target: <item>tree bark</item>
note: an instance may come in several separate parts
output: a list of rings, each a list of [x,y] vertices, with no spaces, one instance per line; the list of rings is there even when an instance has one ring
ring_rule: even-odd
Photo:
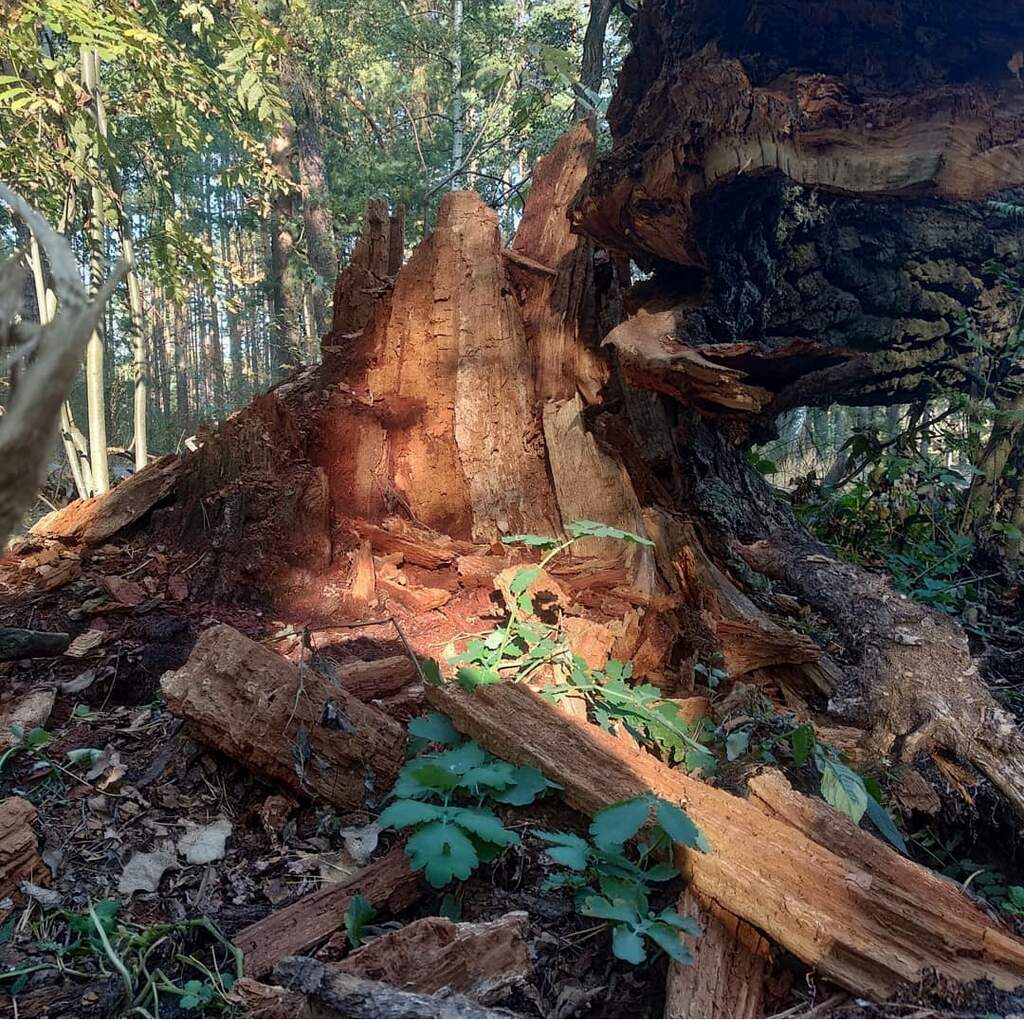
[[[599,97],[604,75],[604,50],[608,21],[617,0],[591,0],[589,17],[583,41],[580,80],[583,95],[578,95],[574,105],[573,116],[574,120],[585,119],[595,113],[595,100]]]
[[[271,273],[273,318],[270,353],[272,379],[280,379],[290,369],[300,364],[302,307],[302,292],[294,260],[295,251],[294,204],[293,197],[294,175],[290,166],[294,146],[291,127],[285,124],[272,139],[270,145],[270,160],[281,182],[272,200],[271,230]]]
[[[299,178],[302,191],[302,211],[308,260],[317,277],[313,287],[313,302],[317,333],[321,335],[327,331],[329,319],[324,295],[333,285],[339,272],[332,213],[328,204],[328,181],[323,149],[320,103],[313,84],[300,66],[289,61],[287,65],[288,95],[296,127],[295,135],[298,158]]]

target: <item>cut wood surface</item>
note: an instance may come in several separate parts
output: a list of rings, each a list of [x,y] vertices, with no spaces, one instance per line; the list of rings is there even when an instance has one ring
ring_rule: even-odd
[[[465,692],[452,685],[430,686],[426,695],[434,707],[448,715],[459,730],[505,760],[534,766],[562,785],[569,804],[591,815],[608,805],[649,791],[685,807],[713,847],[709,854],[680,850],[679,864],[695,892],[755,926],[831,980],[857,993],[884,1000],[901,986],[916,985],[930,970],[953,983],[987,979],[1003,990],[1024,985],[1024,944],[982,916],[962,894],[954,896],[955,910],[947,899],[935,900],[936,876],[909,861],[905,868],[877,870],[816,842],[816,831],[805,832],[762,811],[758,805],[719,790],[664,765],[646,752],[635,750],[595,726],[559,712],[525,686],[507,683]]]
[[[404,847],[396,846],[385,855],[367,866],[347,882],[325,885],[240,931],[232,941],[245,954],[245,973],[258,978],[269,973],[277,962],[287,956],[305,951],[343,926],[346,911],[355,896],[362,896],[382,915],[392,914],[407,908],[419,898],[420,886],[417,877],[410,871]]]
[[[383,982],[401,990],[430,994],[440,993],[444,989],[463,994],[485,1005],[498,1002],[509,993],[525,986],[534,973],[527,946],[528,914],[514,911],[492,921],[459,923],[440,917],[421,918],[397,930],[375,938],[349,955],[336,969],[356,976]]]
[[[220,625],[204,631],[183,668],[163,675],[160,683],[170,712],[188,720],[201,738],[256,773],[278,781],[305,797],[317,796],[343,809],[376,805],[391,787],[405,758],[406,736],[402,727],[381,711],[358,700],[340,684],[326,679],[306,664],[302,669],[227,625]]]
[[[751,1018],[764,1016],[764,984],[770,961],[770,943],[758,930],[712,902],[686,888],[680,900],[679,913],[697,919],[705,931],[699,939],[683,936],[693,955],[693,965],[687,966],[670,962],[664,1016],[670,1020],[686,1018]]]
[[[312,1015],[355,1018],[472,1018],[509,1017],[517,1015],[504,1010],[487,1009],[473,1001],[458,995],[434,996],[399,990],[382,982],[372,981],[346,973],[337,968],[306,957],[290,957],[280,962],[274,972],[275,979],[287,989],[304,993],[317,1003]]]
[[[18,903],[22,902],[18,887],[23,880],[37,885],[48,884],[49,872],[39,855],[37,838],[33,826],[37,815],[36,808],[28,801],[20,797],[9,797],[0,801],[0,901],[11,899]],[[0,908],[0,919],[6,917],[10,910]]]

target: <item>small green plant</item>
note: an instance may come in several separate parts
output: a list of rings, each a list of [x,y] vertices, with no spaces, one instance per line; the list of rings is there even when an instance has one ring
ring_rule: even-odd
[[[565,536],[557,537],[523,534],[507,536],[502,539],[505,544],[526,546],[547,551],[539,563],[522,567],[513,577],[509,585],[512,602],[509,607],[509,617],[505,624],[496,628],[484,639],[471,640],[463,654],[448,656],[449,663],[457,666],[456,679],[466,690],[501,682],[503,671],[514,670],[518,680],[524,679],[564,651],[560,643],[554,639],[553,628],[526,622],[525,618],[533,616],[535,608],[529,589],[538,580],[549,563],[584,538],[609,538],[640,545],[653,546],[650,540],[630,532],[592,521],[574,521],[565,526]]]
[[[406,843],[406,852],[414,870],[423,870],[430,885],[441,889],[455,879],[466,880],[480,864],[492,861],[503,848],[520,843],[519,835],[506,828],[493,809],[494,804],[525,806],[550,789],[558,789],[535,768],[512,765],[489,755],[475,742],[462,742],[446,717],[434,712],[409,724],[413,737],[447,747],[443,751],[419,754],[404,766],[390,795],[393,800],[377,820],[381,828],[415,830]]]
[[[177,1008],[200,1011],[204,1015],[231,1015],[235,1008],[228,996],[243,973],[243,956],[206,917],[145,927],[133,924],[120,917],[121,903],[115,899],[103,899],[81,912],[57,910],[45,914],[43,922],[47,932],[62,931],[59,938],[34,942],[35,949],[55,955],[61,970],[82,976],[104,975],[116,978],[123,988],[124,1015],[158,1016],[167,1011],[166,996],[174,997]],[[31,972],[52,968],[52,962],[42,962],[0,973],[0,982],[11,981],[13,995]],[[203,961],[197,954],[197,935],[207,938]],[[173,965],[178,981],[188,976],[180,985],[168,973]]]
[[[818,741],[811,725],[803,725],[790,732],[790,742],[794,766],[799,767],[811,759],[820,774],[820,792],[826,802],[859,825],[865,813],[881,834],[902,853],[907,854],[908,848],[892,817],[881,802],[881,789],[874,780],[864,778],[848,766],[834,747]]]
[[[612,922],[612,950],[615,956],[636,966],[646,960],[648,941],[682,964],[692,964],[692,955],[680,938],[681,933],[698,937],[703,933],[698,923],[669,908],[656,912],[650,908],[651,886],[678,878],[678,871],[670,861],[660,859],[674,842],[705,853],[710,849],[701,831],[681,808],[661,798],[649,794],[612,805],[595,814],[589,830],[591,841],[569,832],[535,831],[535,835],[551,845],[545,852],[552,861],[566,870],[550,875],[546,887],[574,889],[580,914]],[[654,820],[649,837],[627,851],[627,846],[649,821],[653,810]]]
[[[364,942],[364,928],[376,915],[376,911],[367,899],[360,895],[355,895],[349,904],[345,914],[345,926],[346,936],[351,948],[355,949],[360,947]]]
[[[1006,898],[999,903],[1000,909],[1006,913],[1018,916],[1024,916],[1024,887],[1020,886],[1008,886]]]
[[[575,521],[566,526],[566,535],[560,538],[534,535],[508,535],[503,542],[548,550],[538,564],[521,567],[508,585],[512,600],[507,621],[482,638],[470,640],[464,653],[447,655],[448,663],[457,667],[455,680],[467,691],[508,680],[525,681],[543,668],[551,675],[551,682],[544,685],[543,695],[556,703],[570,696],[583,698],[594,721],[607,730],[620,724],[649,749],[671,761],[683,761],[692,770],[714,771],[715,758],[693,734],[693,727],[680,717],[677,704],[666,700],[655,686],[631,684],[632,664],[610,660],[603,670],[592,670],[582,658],[572,653],[557,621],[549,624],[537,619],[530,589],[551,561],[581,539],[599,537],[650,546],[651,541],[628,531],[591,521]]]
[[[49,743],[52,735],[42,727],[36,727],[26,732],[23,726],[19,724],[12,724],[10,729],[14,742],[0,757],[0,772],[2,772],[9,759],[20,753],[27,753],[31,755],[38,755]]]

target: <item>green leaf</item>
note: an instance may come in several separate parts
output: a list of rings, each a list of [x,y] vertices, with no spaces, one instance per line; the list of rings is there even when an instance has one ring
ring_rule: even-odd
[[[539,567],[533,566],[528,566],[520,569],[514,576],[509,585],[509,590],[511,594],[518,595],[526,591],[541,575],[541,571]]]
[[[790,736],[794,765],[799,768],[808,760],[816,744],[816,738],[814,730],[810,725],[802,725],[793,731]]]
[[[552,537],[527,534],[519,534],[515,535],[505,536],[500,540],[505,544],[520,544],[540,548],[549,548],[554,547],[560,544],[560,540]]]
[[[543,830],[533,830],[533,835],[545,841],[558,845],[576,848],[585,851],[588,847],[587,841],[575,834],[560,831],[556,832]]]
[[[479,687],[493,685],[501,682],[501,676],[494,670],[471,666],[463,666],[456,671],[456,680],[463,689],[470,693]]]
[[[438,821],[429,824],[418,830],[406,843],[406,852],[413,870],[423,870],[427,881],[435,888],[442,888],[454,879],[466,880],[480,862],[474,844],[458,826]]]
[[[378,818],[377,823],[381,829],[388,828],[401,829],[441,818],[442,808],[435,805],[412,800],[398,800],[386,808]]]
[[[25,738],[25,744],[30,749],[38,749],[44,747],[50,742],[51,736],[49,732],[41,727],[35,727],[29,732]]]
[[[353,949],[357,948],[363,944],[363,927],[375,916],[376,911],[367,899],[360,895],[356,895],[350,902],[345,913],[345,929],[348,942]]]
[[[440,685],[444,682],[438,662],[431,658],[421,658],[417,657],[420,669],[429,684]]]
[[[586,850],[575,847],[565,846],[554,846],[546,849],[545,853],[551,860],[560,865],[575,871],[584,871],[588,863],[588,855]]]
[[[502,847],[520,843],[519,835],[505,828],[500,819],[492,812],[479,808],[458,808],[449,810],[451,820],[461,827],[488,842]]]
[[[639,919],[636,910],[626,902],[621,900],[613,901],[601,896],[592,895],[585,898],[580,908],[580,914],[606,920],[616,921],[633,924]]]
[[[92,765],[103,754],[102,750],[94,748],[78,748],[67,752],[68,759],[74,764],[81,764]]]
[[[683,809],[659,796],[656,808],[656,820],[673,842],[706,853],[711,853],[711,848],[700,829]]]
[[[430,760],[455,773],[461,775],[484,764],[487,759],[486,753],[479,745],[472,741],[468,741],[456,747],[429,757]]]
[[[661,862],[646,870],[644,877],[646,881],[657,883],[674,880],[679,877],[679,871],[673,864],[666,862]]]
[[[750,731],[743,729],[737,729],[729,733],[726,738],[725,744],[727,761],[735,761],[746,753],[749,747]]]
[[[482,788],[487,788],[488,794],[493,790],[501,791],[512,785],[514,781],[514,767],[506,762],[495,760],[469,770],[463,775],[461,786],[475,794],[479,794]]]
[[[646,933],[670,958],[683,965],[693,965],[693,960],[692,952],[681,942],[679,931],[675,928],[663,923],[657,922],[647,926]]]
[[[867,802],[866,811],[869,818],[882,835],[897,849],[905,855],[909,856],[908,848],[903,837],[890,814],[878,801],[873,795],[867,792]]]
[[[453,789],[459,785],[461,778],[459,774],[432,761],[415,761],[410,765],[401,770],[422,787],[429,789],[442,791]]]
[[[460,739],[460,735],[447,717],[440,713],[434,712],[410,720],[408,730],[413,736],[421,738],[429,742],[447,745],[457,743]]]
[[[821,782],[821,793],[826,802],[858,824],[867,808],[868,796],[861,778],[848,767],[839,762],[827,760],[822,771]]]
[[[649,805],[647,800],[641,797],[617,803],[596,813],[589,829],[596,845],[604,849],[617,848],[637,834],[649,816]]]
[[[644,962],[646,958],[646,951],[643,940],[634,930],[624,925],[618,925],[613,929],[612,948],[613,954],[618,958],[634,965],[638,965]]]
[[[704,932],[702,926],[693,918],[680,914],[676,911],[669,908],[664,910],[658,915],[658,919],[680,931],[698,938],[702,936]]]
[[[653,547],[654,543],[650,540],[635,533],[597,522],[585,520],[569,522],[565,527],[566,533],[575,538],[590,537],[609,538]]]
[[[530,766],[521,766],[513,769],[513,784],[505,790],[492,795],[492,799],[500,803],[518,806],[524,806],[533,803],[535,799],[549,789],[562,789],[559,785],[550,781],[538,770]]]

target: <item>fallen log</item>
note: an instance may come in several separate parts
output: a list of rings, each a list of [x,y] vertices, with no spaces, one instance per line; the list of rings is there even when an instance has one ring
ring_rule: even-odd
[[[338,971],[387,984],[401,990],[430,995],[440,993],[444,989],[467,996],[484,1005],[496,1003],[511,993],[526,986],[534,972],[527,946],[528,914],[514,911],[492,921],[473,923],[455,923],[443,917],[426,917],[374,939],[351,954],[334,968]]]
[[[679,850],[678,863],[694,891],[756,927],[827,978],[858,994],[885,1000],[899,988],[915,985],[930,971],[952,986],[986,979],[1003,990],[1024,986],[1024,944],[999,928],[943,879],[909,861],[898,870],[870,867],[867,857],[852,860],[817,841],[817,830],[804,831],[760,810],[759,805],[709,786],[663,764],[646,752],[634,749],[591,724],[558,711],[525,686],[507,683],[465,692],[452,685],[428,687],[428,702],[449,717],[460,731],[506,761],[532,765],[563,786],[566,800],[588,815],[619,801],[650,792],[683,806],[702,829],[712,849],[708,854]]]
[[[158,504],[172,494],[182,470],[183,460],[175,455],[167,455],[151,463],[147,467],[125,479],[103,495],[77,500],[44,516],[31,529],[31,535],[81,542],[87,545],[98,545],[138,521]]]
[[[8,797],[0,802],[0,902],[21,902],[19,887],[21,882],[27,881],[37,885],[48,883],[49,873],[38,852],[37,838],[33,826],[37,814],[34,806],[28,801],[19,797]],[[4,909],[0,906],[0,921],[10,913],[10,907]]]
[[[404,848],[397,846],[344,883],[327,884],[242,930],[234,938],[235,945],[245,954],[245,973],[258,978],[270,972],[278,961],[287,956],[303,952],[331,934],[344,924],[346,910],[356,896],[363,896],[380,914],[400,912],[417,900],[420,894],[419,880],[410,870]]]
[[[204,631],[183,668],[162,676],[160,685],[170,711],[190,722],[201,738],[256,773],[279,782],[303,796],[317,796],[341,808],[375,806],[390,789],[405,759],[406,735],[401,726],[383,712],[358,700],[341,685],[325,678],[308,666],[298,667],[227,625],[220,625]]]
[[[829,556],[826,548],[799,533],[788,533],[735,549],[753,569],[782,581],[834,625],[850,661],[844,669],[848,681],[843,697],[832,702],[842,721],[870,730],[870,746],[879,754],[910,763],[919,752],[945,748],[978,769],[1000,790],[1020,819],[1024,819],[1024,739],[1013,716],[996,701],[981,680],[964,631],[947,615],[930,609],[895,591],[885,579]]]
[[[27,658],[56,656],[62,654],[71,642],[71,637],[68,633],[47,632],[8,627],[0,627],[0,661],[18,660]]]
[[[753,927],[691,889],[685,889],[678,908],[683,915],[695,917],[705,930],[701,939],[683,936],[693,955],[693,965],[670,964],[667,984],[664,1017],[669,1018],[750,1018],[764,1016],[764,983],[769,964],[770,943]]]
[[[313,1011],[315,1015],[357,1018],[482,1018],[517,1016],[507,1011],[487,1009],[468,999],[456,995],[441,997],[402,991],[383,983],[359,978],[309,958],[291,957],[281,961],[275,969],[274,978],[285,988],[302,993],[317,1001],[326,1012]]]

